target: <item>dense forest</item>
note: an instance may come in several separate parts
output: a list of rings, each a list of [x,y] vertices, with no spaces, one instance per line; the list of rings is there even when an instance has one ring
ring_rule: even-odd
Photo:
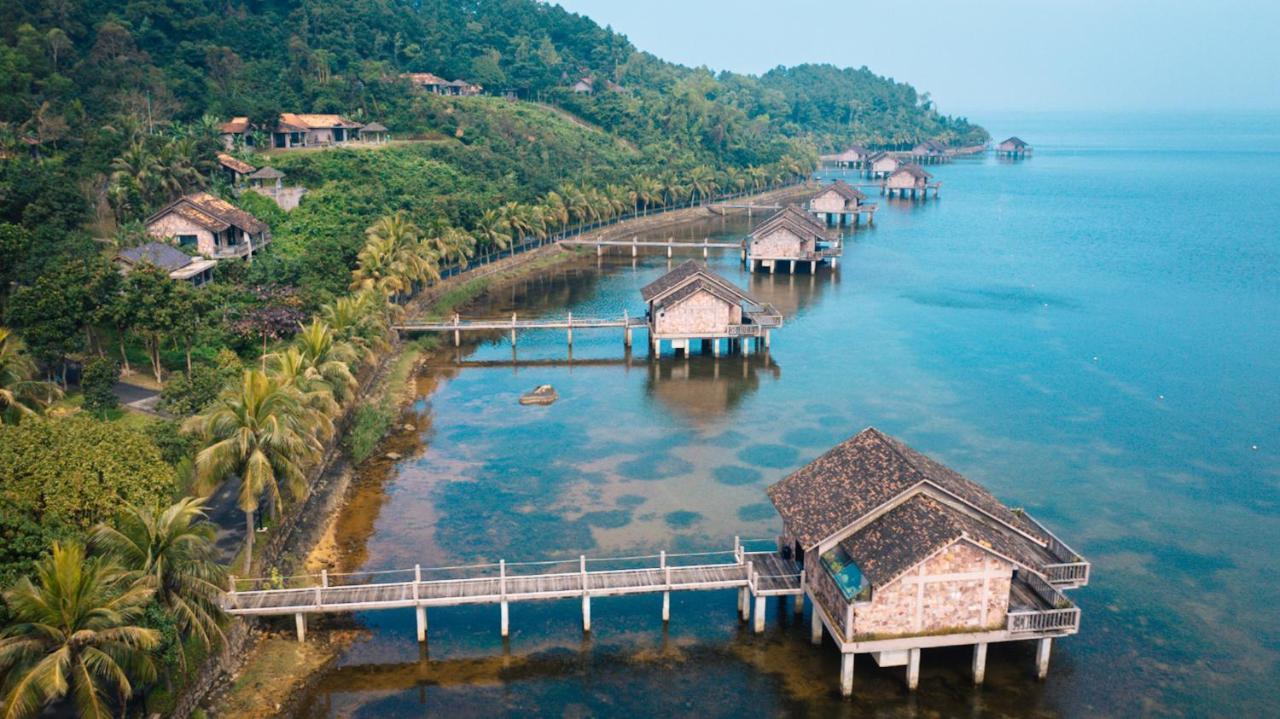
[[[50,705],[69,706],[84,717],[165,711],[226,626],[215,605],[226,575],[201,498],[227,478],[243,478],[237,500],[249,530],[237,561],[255,570],[255,522],[270,530],[303,497],[327,447],[340,441],[355,462],[365,458],[392,421],[394,408],[355,395],[390,342],[389,325],[407,298],[451,269],[577,228],[805,177],[821,153],[854,142],[888,149],[930,138],[957,145],[987,141],[983,128],[940,114],[910,86],[861,70],[809,65],[751,76],[678,66],[637,50],[621,35],[586,18],[534,0],[99,0],[0,0],[0,590],[0,705],[7,716],[34,716]],[[119,251],[149,241],[142,220],[173,199],[194,191],[210,192],[266,221],[274,239],[249,262],[219,261],[213,282],[197,289],[146,263],[123,276],[111,261]],[[290,213],[263,196],[232,185],[218,168],[220,122],[239,114],[267,127],[283,112],[331,113],[388,126],[397,140],[385,146],[263,153],[238,145],[229,151],[258,168],[270,164],[308,193]],[[429,72],[482,84],[486,97],[443,97],[425,93],[400,77],[405,72]],[[121,409],[111,387],[123,376],[158,389],[163,418]],[[597,92],[573,93],[570,85],[589,77]],[[60,661],[72,679],[48,673]]]

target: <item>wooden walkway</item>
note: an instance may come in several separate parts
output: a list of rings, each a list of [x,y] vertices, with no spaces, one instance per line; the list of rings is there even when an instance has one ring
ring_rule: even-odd
[[[672,257],[675,251],[701,251],[704,257],[708,257],[711,250],[736,250],[745,253],[745,242],[714,242],[704,238],[702,242],[677,241],[670,239],[665,241],[657,240],[593,240],[571,239],[560,240],[560,245],[568,247],[595,247],[598,255],[602,255],[607,247],[630,247],[632,257],[638,256],[639,248],[665,248],[667,257]]]
[[[663,594],[663,620],[669,620],[669,592],[676,591],[739,589],[739,607],[745,619],[749,612],[748,593],[757,601],[757,631],[763,630],[763,602],[767,596],[800,596],[804,571],[792,560],[773,552],[747,552],[739,541],[731,551],[604,558],[511,563],[505,562],[447,567],[425,567],[354,574],[315,574],[276,579],[231,579],[230,589],[222,597],[222,606],[228,614],[251,616],[296,616],[300,640],[305,636],[304,614],[415,608],[418,612],[420,641],[425,640],[425,608],[474,604],[499,604],[502,609],[502,634],[507,635],[507,606],[509,602],[552,599],[579,598],[583,601],[584,629],[590,631],[590,598],[636,594]],[[725,561],[707,562],[718,555]]]

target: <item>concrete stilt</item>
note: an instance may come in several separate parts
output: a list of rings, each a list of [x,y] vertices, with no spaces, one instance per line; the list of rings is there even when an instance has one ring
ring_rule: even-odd
[[[918,647],[908,650],[908,660],[906,672],[907,685],[908,689],[913,691],[918,688],[920,656],[921,651]]]
[[[1037,678],[1042,680],[1046,678],[1048,671],[1052,642],[1052,638],[1046,637],[1038,640],[1036,652],[1036,662]]]
[[[765,625],[765,615],[766,597],[758,595],[755,599],[754,618],[754,632],[758,634],[763,632]]]
[[[985,674],[985,668],[988,644],[983,641],[974,645],[974,652],[972,666],[973,678],[975,685],[980,685],[984,682]]]
[[[840,676],[842,696],[848,697],[852,695],[853,691],[853,684],[855,660],[855,654],[851,653],[843,653],[841,656],[841,672]]]
[[[721,345],[721,340],[718,338],[711,340],[712,346],[712,352],[714,357],[719,357],[721,353],[720,347]]]
[[[427,621],[426,608],[418,605],[415,609],[416,621],[417,639],[419,643],[425,642],[427,633]]]
[[[769,266],[770,274],[775,274],[777,267],[777,260],[771,260]]]
[[[669,622],[670,616],[670,592],[664,591],[662,601],[662,620],[664,623]]]
[[[509,607],[508,602],[502,601],[500,604],[500,629],[502,638],[508,637],[509,633]]]
[[[590,594],[584,594],[582,598],[582,607],[583,629],[584,632],[591,632],[591,617]]]
[[[765,330],[764,335],[764,346],[766,350],[770,348],[771,340],[771,330]]]
[[[306,622],[305,615],[300,612],[295,614],[295,623],[298,642],[304,642],[306,633]]]
[[[804,609],[804,594],[798,594],[793,597],[793,613],[796,615],[803,615]]]
[[[746,621],[749,617],[750,607],[748,594],[748,590],[744,588],[739,589],[738,608],[740,619],[742,621]]]
[[[821,644],[822,640],[823,625],[820,617],[818,605],[810,597],[811,615],[810,637],[811,643],[816,645]]]
[[[816,274],[817,262],[816,260],[810,262],[810,274]]]

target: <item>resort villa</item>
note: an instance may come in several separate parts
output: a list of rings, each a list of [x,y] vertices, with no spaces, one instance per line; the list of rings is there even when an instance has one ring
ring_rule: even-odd
[[[934,164],[942,162],[946,160],[950,157],[950,153],[947,147],[941,143],[935,140],[926,140],[914,146],[911,151],[911,155],[914,161],[921,164]]]
[[[866,214],[868,222],[873,221],[876,205],[865,203],[866,195],[842,180],[838,180],[820,189],[810,199],[808,205],[809,212],[825,221],[826,225],[835,225],[858,224],[862,215]]]
[[[372,127],[370,141],[385,142],[388,137],[388,129],[377,123],[363,124],[336,114],[312,114],[282,113],[269,133],[269,148],[282,149],[334,146],[361,140],[363,127]],[[225,147],[229,150],[240,144],[244,146],[253,146],[253,132],[255,128],[246,116],[236,117],[220,126],[221,138]]]
[[[872,154],[869,150],[859,145],[851,145],[842,152],[829,155],[823,155],[820,159],[823,164],[840,168],[861,168]]]
[[[135,267],[144,263],[153,265],[167,272],[172,279],[189,282],[198,287],[211,280],[213,267],[217,264],[216,260],[193,257],[170,245],[158,242],[149,242],[139,246],[125,249],[120,252],[112,259],[123,275],[127,274]]]
[[[423,72],[419,73],[404,73],[399,76],[417,87],[431,94],[441,95],[470,96],[480,95],[483,91],[482,86],[458,79],[450,81],[430,72]]]
[[[932,188],[936,197],[941,183],[929,183],[933,176],[917,164],[906,164],[889,174],[882,186],[888,197],[892,198],[896,192],[899,198],[906,197],[924,199],[928,196],[928,190]]]
[[[673,351],[688,356],[695,343],[700,343],[702,350],[719,357],[724,343],[728,352],[740,351],[745,355],[750,355],[753,343],[763,342],[763,348],[768,349],[771,330],[782,326],[782,316],[770,306],[760,303],[700,262],[688,260],[640,290],[646,304],[648,325],[652,352],[656,356],[660,354],[663,342],[668,342]]]
[[[234,186],[238,185],[257,170],[254,166],[225,153],[218,153],[217,158],[220,169],[230,185]]]
[[[981,486],[874,428],[865,429],[766,490],[783,521],[782,553],[796,559],[803,568],[803,591],[812,604],[811,639],[818,644],[825,628],[842,654],[841,687],[845,695],[851,694],[855,654],[870,654],[879,666],[907,666],[907,687],[916,688],[921,649],[972,644],[974,681],[983,682],[987,645],[993,642],[1036,640],[1038,676],[1046,674],[1052,639],[1077,633],[1081,612],[1061,591],[1088,583],[1090,564],[1025,512],[1008,508]]]
[[[795,272],[797,263],[808,263],[811,274],[816,272],[818,263],[829,260],[834,268],[841,251],[840,242],[829,242],[824,224],[805,211],[795,206],[787,206],[756,227],[747,239],[747,260],[750,271],[768,269],[771,274],[785,261],[791,274]]]
[[[1013,157],[1019,157],[1031,154],[1032,148],[1026,142],[1015,136],[1002,141],[997,147],[996,152],[998,156]]]
[[[204,192],[198,192],[183,197],[170,203],[147,219],[145,224],[148,234],[185,248],[190,248],[209,259],[247,258],[271,240],[269,226],[252,215],[219,198]]]
[[[902,163],[897,157],[886,152],[881,151],[870,156],[864,164],[868,177],[876,179],[884,178],[899,168]]]

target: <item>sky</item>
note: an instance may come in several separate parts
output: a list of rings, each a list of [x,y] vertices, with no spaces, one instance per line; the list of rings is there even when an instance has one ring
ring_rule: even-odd
[[[1125,111],[1280,110],[1280,0],[919,0],[915,2],[869,2],[858,0],[556,0],[568,10],[586,15],[626,35],[640,49],[682,64],[757,74],[776,66],[815,62],[867,68],[930,92],[940,110],[949,114],[976,114],[984,111],[1037,110]]]

